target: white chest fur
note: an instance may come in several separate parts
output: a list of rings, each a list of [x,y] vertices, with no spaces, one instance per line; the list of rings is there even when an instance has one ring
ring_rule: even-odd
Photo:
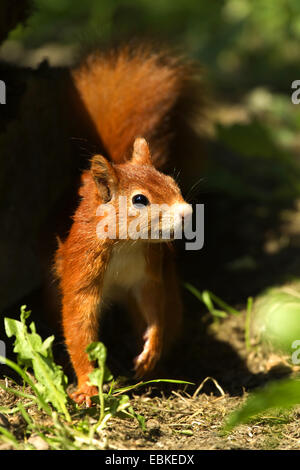
[[[144,244],[139,242],[133,243],[127,243],[125,242],[113,248],[108,266],[104,277],[103,292],[103,299],[111,301],[120,299],[119,298],[125,293],[123,292],[133,288],[145,278],[146,263],[145,256],[145,248]]]

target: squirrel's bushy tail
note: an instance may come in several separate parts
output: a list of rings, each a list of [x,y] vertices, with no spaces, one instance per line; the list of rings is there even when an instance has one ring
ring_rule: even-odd
[[[73,70],[72,74],[75,86],[97,132],[104,147],[106,155],[115,163],[121,163],[127,159],[134,140],[138,136],[143,136],[149,141],[154,163],[158,166],[162,165],[168,152],[168,144],[172,134],[177,132],[178,121],[184,121],[200,109],[199,101],[203,102],[202,95],[198,93],[199,75],[194,65],[183,60],[164,50],[158,52],[148,45],[143,45],[136,47],[125,46],[107,53],[91,53],[81,65]]]

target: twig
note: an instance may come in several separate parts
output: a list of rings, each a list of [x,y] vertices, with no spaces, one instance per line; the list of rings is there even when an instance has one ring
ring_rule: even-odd
[[[207,381],[210,380],[212,381],[223,397],[224,395],[225,397],[225,393],[221,387],[215,379],[211,377],[206,377],[199,386],[192,396],[192,398],[196,398],[196,397],[199,393]]]

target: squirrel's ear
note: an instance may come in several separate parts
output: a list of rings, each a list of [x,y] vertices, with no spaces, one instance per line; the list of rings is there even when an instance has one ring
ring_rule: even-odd
[[[144,165],[152,165],[152,163],[150,151],[147,142],[144,138],[140,137],[139,137],[135,139],[133,146],[133,152],[131,160],[131,163],[135,164]]]
[[[100,155],[95,155],[91,161],[91,172],[98,189],[100,195],[104,202],[108,202],[117,188],[118,183],[118,179],[115,171],[113,167],[106,158]]]

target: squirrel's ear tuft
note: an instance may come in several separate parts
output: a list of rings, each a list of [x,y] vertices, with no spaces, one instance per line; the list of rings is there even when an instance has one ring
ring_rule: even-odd
[[[131,161],[132,164],[145,165],[152,165],[152,163],[150,151],[147,142],[144,138],[140,137],[139,137],[135,139],[133,146],[133,152],[132,156]]]
[[[107,159],[100,155],[95,155],[91,161],[91,172],[95,182],[97,186],[98,191],[101,197],[104,202],[109,202],[117,188],[118,183],[118,179],[115,171],[113,167]]]

